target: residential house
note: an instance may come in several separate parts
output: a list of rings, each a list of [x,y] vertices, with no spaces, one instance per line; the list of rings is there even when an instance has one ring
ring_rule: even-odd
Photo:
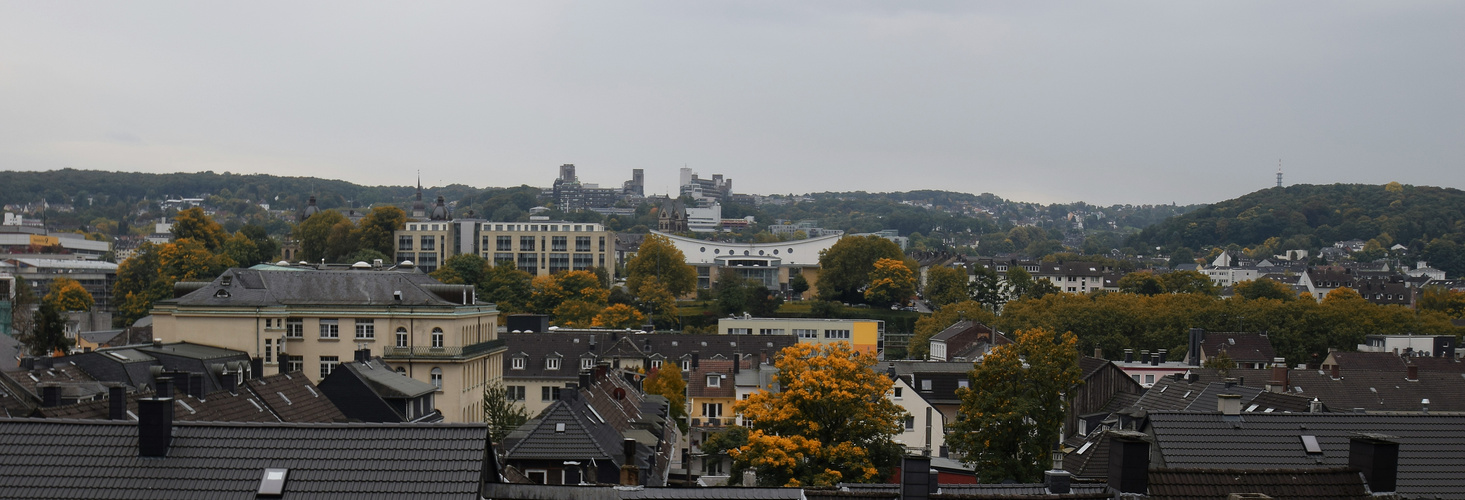
[[[1189,350],[1184,361],[1191,366],[1203,366],[1207,361],[1223,352],[1241,369],[1268,369],[1277,358],[1266,333],[1234,332],[1210,332],[1192,328],[1189,335]]]
[[[434,397],[438,389],[435,385],[406,376],[405,368],[395,369],[378,358],[372,358],[369,350],[361,350],[352,362],[342,363],[319,384],[319,390],[335,403],[346,417],[356,421],[369,422],[441,422],[444,416],[434,406]]]
[[[930,338],[930,361],[960,361],[971,362],[977,360],[995,346],[1011,343],[1004,335],[983,324],[967,320],[960,320]]]
[[[825,344],[833,344],[839,342],[849,343],[854,349],[863,352],[878,352],[883,346],[885,327],[883,320],[860,319],[788,318],[756,318],[744,316],[718,319],[718,334],[738,336],[782,336],[795,339],[798,343]]]

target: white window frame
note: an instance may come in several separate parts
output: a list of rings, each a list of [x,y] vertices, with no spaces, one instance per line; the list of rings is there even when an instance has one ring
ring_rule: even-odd
[[[580,369],[585,370],[592,369],[595,365],[595,358],[586,357],[581,359]]]
[[[405,348],[409,346],[409,335],[405,327],[399,327],[396,332],[396,346],[399,348]]]
[[[359,340],[374,340],[374,320],[370,319],[355,319],[355,338]]]
[[[706,378],[706,383],[707,387],[720,387],[721,376],[717,375],[708,375]]]
[[[546,370],[559,370],[561,365],[561,357],[547,357],[546,360]]]
[[[435,327],[432,331],[432,348],[444,348],[444,338],[445,336],[443,330],[440,328]]]
[[[285,320],[285,338],[303,338],[303,318],[289,318]]]
[[[339,319],[319,319],[319,328],[320,338],[325,339],[339,339]]]
[[[512,357],[511,360],[511,369],[517,370],[521,370],[525,369],[526,361],[525,357]]]
[[[443,370],[439,367],[433,367],[430,373],[430,378],[431,382],[438,390],[442,390],[443,380]]]
[[[320,356],[319,360],[320,372],[320,377],[322,380],[334,371],[335,367],[339,365],[339,356]]]

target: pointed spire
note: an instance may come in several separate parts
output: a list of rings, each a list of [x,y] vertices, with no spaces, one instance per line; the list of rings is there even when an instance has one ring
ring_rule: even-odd
[[[416,200],[421,201],[422,199],[422,187],[420,177],[420,168],[417,172],[417,183]]]

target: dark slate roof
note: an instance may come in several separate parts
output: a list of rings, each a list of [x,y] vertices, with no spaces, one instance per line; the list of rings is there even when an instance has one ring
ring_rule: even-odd
[[[1405,372],[1410,364],[1417,366],[1420,372],[1434,371],[1460,373],[1465,372],[1465,363],[1456,358],[1434,357],[1407,357],[1398,355],[1391,352],[1332,352],[1329,357],[1344,371],[1361,370],[1390,371]]]
[[[1430,399],[1430,409],[1437,411],[1465,411],[1465,377],[1458,373],[1440,372],[1420,372],[1416,381],[1407,381],[1405,371],[1341,371],[1341,379],[1332,379],[1330,375],[1316,370],[1290,370],[1288,386],[1293,390],[1290,394],[1307,398],[1316,398],[1335,411],[1348,411],[1359,407],[1368,411],[1422,411],[1421,399]]]
[[[375,392],[383,398],[398,399],[413,398],[435,392],[438,388],[430,383],[414,379],[397,372],[378,359],[368,363],[350,362],[337,365],[350,371],[366,383]]]
[[[256,307],[286,305],[411,306],[451,306],[461,304],[461,288],[469,285],[443,285],[427,275],[415,272],[355,270],[349,271],[323,270],[293,270],[287,271],[233,268],[228,270],[208,284],[181,297],[161,302],[189,306],[218,307]],[[396,300],[393,292],[401,292],[402,300]],[[229,286],[222,283],[227,279],[231,280]]]
[[[242,389],[232,393],[222,390],[207,394],[202,400],[174,392],[174,417],[176,421],[211,422],[287,422],[310,423],[342,422],[347,419],[307,378],[299,374],[291,375],[281,374],[248,381]],[[103,399],[65,406],[38,409],[39,416],[45,418],[106,420],[109,415],[110,400]],[[131,391],[128,395],[127,409],[131,412],[128,419],[136,421],[137,399],[153,396],[151,391]]]
[[[554,402],[536,418],[521,426],[504,439],[507,460],[525,459],[574,460],[582,459],[609,460],[621,466],[624,456],[620,451],[621,435],[609,424],[597,421],[586,409],[586,403],[578,397],[578,391],[565,391],[561,399]],[[556,431],[561,423],[564,427],[564,431]]]
[[[664,334],[630,334],[618,331],[560,331],[542,333],[509,333],[499,336],[506,344],[504,375],[506,379],[552,379],[575,380],[579,375],[579,358],[588,356],[599,360],[616,356],[626,357],[681,360],[696,352],[703,361],[719,355],[731,361],[737,354],[756,356],[761,350],[771,358],[784,348],[798,342],[793,335],[768,335]],[[559,370],[546,370],[545,359],[553,355],[562,356]],[[524,369],[511,369],[514,357],[527,357]]]
[[[1361,500],[1373,498],[1357,469],[1341,468],[1318,468],[1312,469],[1252,470],[1234,469],[1158,469],[1150,472],[1148,478],[1148,498],[1152,500],[1223,499],[1234,493],[1260,493],[1279,499],[1316,499]]]
[[[78,333],[79,337],[91,343],[101,345],[106,345],[113,339],[125,333],[123,329],[108,330],[83,332]]]
[[[1107,499],[1114,498],[1114,492],[1106,484],[1084,483],[1074,482],[1070,488],[1070,493],[1059,495],[1047,493],[1045,484],[940,484],[938,493],[930,497],[934,499],[1039,499],[1043,498],[1064,499]],[[804,489],[805,496],[810,499],[827,498],[882,498],[894,499],[899,498],[900,484],[864,484],[842,483],[835,489]]]
[[[1249,401],[1262,392],[1261,388],[1242,386],[1227,387],[1225,383],[1210,383],[1198,393],[1189,398],[1190,403],[1184,409],[1188,411],[1209,412],[1219,411],[1218,406],[1219,394],[1234,394],[1242,396],[1241,401]],[[1242,408],[1247,406],[1243,403]]]
[[[340,422],[346,419],[340,410],[305,376],[298,372],[288,374],[280,374],[247,381],[247,389],[251,392],[284,422]]]
[[[255,499],[265,468],[289,468],[282,499],[324,498],[383,499],[418,497],[476,499],[487,440],[484,424],[276,424],[176,423],[167,457],[138,457],[136,424],[102,421],[0,419],[0,498],[44,498]]]
[[[1269,339],[1265,334],[1230,332],[1206,332],[1202,347],[1207,357],[1214,357],[1224,350],[1231,359],[1238,362],[1258,362],[1271,363],[1276,356]]]
[[[19,370],[19,358],[22,348],[18,340],[11,336],[0,334],[0,371],[15,371]]]
[[[945,341],[972,328],[978,324],[969,320],[961,320],[932,336],[930,340],[936,340]]]
[[[1151,465],[1176,468],[1235,469],[1279,469],[1348,466],[1349,438],[1360,433],[1385,433],[1399,438],[1398,492],[1406,495],[1440,495],[1445,498],[1465,498],[1465,449],[1465,415],[1411,414],[1295,413],[1244,414],[1238,419],[1228,420],[1218,413],[1194,413],[1161,411],[1148,414],[1149,429],[1163,463]],[[1309,457],[1302,444],[1301,435],[1315,435],[1323,452]]]

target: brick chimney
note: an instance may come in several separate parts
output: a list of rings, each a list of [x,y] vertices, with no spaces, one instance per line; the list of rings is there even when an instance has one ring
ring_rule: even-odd
[[[900,488],[899,500],[925,500],[938,490],[937,477],[930,469],[930,457],[907,456],[902,460]]]
[[[51,383],[43,383],[37,385],[41,395],[41,406],[47,408],[61,406],[61,398],[62,388],[59,384]]]
[[[1412,364],[1412,363],[1407,366],[1406,379],[1407,381],[1416,382],[1419,380],[1418,373],[1418,365]]]
[[[1272,368],[1272,375],[1269,384],[1270,392],[1286,392],[1290,382],[1289,373],[1284,358],[1274,358]]]
[[[1218,398],[1218,410],[1225,416],[1239,416],[1241,407],[1241,396],[1236,394],[1221,394],[1217,396]]]
[[[1371,492],[1375,494],[1391,492],[1395,492],[1398,467],[1398,452],[1399,445],[1396,437],[1377,434],[1363,434],[1350,438],[1349,450],[1349,467],[1360,469]]]
[[[634,486],[639,484],[640,480],[640,471],[636,464],[636,449],[637,443],[634,439],[626,438],[623,442],[624,464],[621,468],[620,483],[623,486]]]

